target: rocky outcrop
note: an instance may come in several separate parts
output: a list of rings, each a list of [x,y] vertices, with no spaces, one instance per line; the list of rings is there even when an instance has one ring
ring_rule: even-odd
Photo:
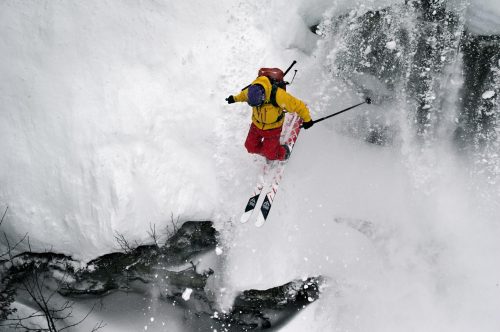
[[[295,280],[284,285],[265,290],[248,290],[236,297],[233,309],[228,313],[213,314],[219,311],[211,293],[206,288],[208,279],[214,274],[214,270],[199,271],[192,261],[196,256],[213,251],[217,246],[217,234],[211,222],[185,222],[161,247],[157,244],[139,246],[123,252],[117,252],[104,255],[84,264],[64,255],[52,253],[40,253],[26,252],[1,263],[2,293],[11,294],[29,279],[43,280],[45,291],[48,298],[55,292],[67,298],[99,298],[117,291],[147,292],[148,285],[160,290],[159,298],[183,306],[190,319],[185,330],[195,330],[204,331],[209,327],[216,327],[222,331],[244,331],[265,329],[282,325],[308,304],[318,299],[321,278],[311,278],[304,280]],[[11,295],[10,302],[16,297]]]
[[[499,126],[498,112],[500,100],[498,87],[500,83],[500,36],[480,36],[469,33],[465,24],[465,7],[456,6],[452,12],[444,0],[408,1],[375,11],[367,11],[362,8],[319,24],[313,31],[332,41],[332,51],[336,54],[328,56],[332,61],[326,65],[333,75],[341,78],[362,95],[369,95],[382,103],[394,101],[407,112],[407,117],[414,129],[416,138],[423,142],[430,143],[440,135],[449,131],[448,127],[455,127],[455,140],[460,147],[491,155],[499,149],[498,136]],[[392,143],[397,125],[391,127],[390,120],[375,116],[360,116],[349,124],[349,131],[357,136],[365,137],[366,142],[380,144]],[[464,75],[451,80],[452,75],[459,75],[460,70]],[[460,90],[450,97],[450,89]],[[462,88],[458,88],[459,80],[463,80]]]

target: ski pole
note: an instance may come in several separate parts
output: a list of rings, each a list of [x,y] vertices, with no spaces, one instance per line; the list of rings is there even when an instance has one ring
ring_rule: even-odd
[[[366,97],[364,102],[362,102],[347,108],[337,112],[321,118],[316,120],[313,120],[313,124],[317,123],[329,118],[340,114],[356,107],[366,103],[367,104],[371,104],[371,99],[370,97]]]
[[[284,72],[283,77],[283,79],[285,75],[286,77],[286,75],[297,62],[295,59],[290,66],[289,66],[285,72]],[[250,84],[241,89],[241,91],[242,91],[250,87],[252,85]],[[295,73],[296,75],[297,70],[296,69]],[[284,83],[287,84],[287,82]],[[295,77],[295,75],[293,76]],[[293,82],[293,79],[292,80]]]
[[[288,67],[286,71],[285,71],[283,76],[287,76],[286,75],[297,62],[295,59],[289,67]]]

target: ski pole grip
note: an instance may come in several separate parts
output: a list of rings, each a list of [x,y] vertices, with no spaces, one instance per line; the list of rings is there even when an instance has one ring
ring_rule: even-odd
[[[300,128],[304,128],[304,122],[302,122],[300,126]],[[312,124],[314,124],[318,121],[313,120],[311,120]]]

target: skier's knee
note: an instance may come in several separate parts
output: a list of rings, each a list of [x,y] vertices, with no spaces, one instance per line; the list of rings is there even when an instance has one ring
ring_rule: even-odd
[[[249,154],[250,153],[255,154],[260,152],[260,151],[259,147],[253,144],[246,142],[245,145],[245,147]]]

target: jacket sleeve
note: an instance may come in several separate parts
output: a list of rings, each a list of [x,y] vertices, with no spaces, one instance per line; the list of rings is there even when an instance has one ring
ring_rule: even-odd
[[[248,99],[248,88],[247,88],[243,90],[238,94],[233,96],[235,101],[238,102],[246,102]]]
[[[278,89],[276,96],[276,102],[283,108],[290,112],[294,112],[298,114],[302,118],[305,123],[312,120],[309,110],[305,103],[298,99],[293,96],[282,89]],[[236,101],[236,96],[235,99]]]

